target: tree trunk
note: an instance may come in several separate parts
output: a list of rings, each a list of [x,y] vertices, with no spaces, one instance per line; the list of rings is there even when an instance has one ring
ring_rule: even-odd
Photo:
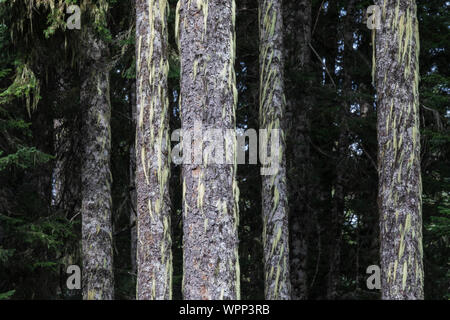
[[[283,15],[285,27],[284,46],[285,50],[286,72],[285,78],[287,103],[286,107],[287,135],[287,161],[288,175],[290,239],[291,244],[290,259],[290,273],[292,288],[292,299],[307,299],[308,295],[307,279],[308,237],[310,233],[311,219],[310,202],[311,184],[310,180],[311,166],[309,140],[310,127],[308,113],[312,106],[311,93],[309,89],[312,84],[311,80],[305,80],[299,84],[297,80],[299,74],[308,79],[311,71],[311,56],[310,52],[311,32],[311,0],[284,0],[283,5]]]
[[[269,300],[286,300],[291,298],[291,288],[289,272],[289,246],[288,213],[284,134],[279,134],[279,150],[273,150],[267,146],[272,156],[278,152],[279,158],[275,157],[275,163],[268,163],[269,167],[275,166],[276,170],[270,175],[262,175],[262,198],[264,259],[265,267],[265,298]],[[272,139],[273,130],[280,130],[284,129],[285,103],[284,80],[283,33],[283,23],[281,1],[275,0],[259,0],[260,76],[260,129],[267,130],[268,142]]]
[[[114,293],[112,234],[111,209],[112,204],[111,193],[112,178],[110,169],[111,135],[110,121],[111,111],[109,85],[108,49],[105,43],[95,35],[94,31],[89,27],[85,27],[83,42],[85,56],[81,66],[81,86],[80,97],[82,109],[83,132],[83,159],[81,171],[82,189],[82,202],[81,207],[82,217],[83,299],[95,300],[114,299]]]
[[[418,87],[419,77],[419,34],[416,5],[414,0],[383,1],[379,0],[375,2],[381,9],[381,29],[376,31],[376,44],[374,60],[376,64],[374,73],[378,96],[378,122],[379,204],[380,219],[382,295],[382,299],[423,299],[423,260],[422,237],[422,190],[420,160],[419,99]]]
[[[235,139],[230,143],[228,138],[225,147],[226,159],[213,162],[206,152],[194,161],[185,153],[182,171],[183,187],[183,235],[184,250],[183,265],[184,269],[183,294],[185,299],[240,299],[240,273],[238,257],[238,205],[239,191],[236,180]],[[177,14],[181,60],[181,112],[183,133],[193,129],[195,122],[202,123],[202,127],[197,129],[193,148],[202,150],[201,129],[216,129],[221,131],[219,139],[209,143],[207,147],[224,145],[223,135],[225,130],[235,132],[237,93],[234,68],[235,52],[235,4],[233,0],[210,1],[206,0],[181,0]],[[216,149],[216,160],[224,154]]]
[[[172,299],[172,280],[171,221],[170,217],[171,209],[169,194],[170,154],[168,113],[169,109],[167,79],[169,69],[168,52],[167,18],[168,6],[167,1],[153,1],[137,0],[136,5],[136,46],[137,68],[137,110],[136,164],[137,168],[136,175],[138,226],[137,263],[138,267],[137,286],[137,299],[143,300],[156,299]]]
[[[345,200],[344,185],[344,181],[346,166],[346,161],[348,145],[346,128],[345,110],[339,110],[339,118],[342,128],[340,128],[339,138],[337,142],[336,176],[333,186],[331,220],[331,227],[329,231],[331,242],[330,241],[327,286],[327,291],[326,295],[328,300],[335,300],[338,296],[339,279],[341,279],[340,270],[342,243],[342,236],[344,220]],[[345,108],[346,104],[344,103],[340,108]]]
[[[69,89],[77,85],[73,82],[68,71],[61,67],[56,74],[54,110],[60,110],[53,121],[53,134],[54,138],[53,142],[55,159],[52,176],[52,207],[62,216],[68,219],[72,219],[78,215],[80,211],[81,178],[80,180],[81,154],[80,146],[81,128],[80,117],[81,113],[79,109],[72,113],[65,109],[64,107],[71,98]]]
[[[56,214],[69,220],[81,221],[80,213],[81,203],[81,161],[82,161],[80,149],[81,131],[80,115],[79,108],[72,117],[63,114],[68,111],[63,109],[64,104],[71,98],[67,94],[68,88],[75,85],[72,80],[66,81],[64,76],[65,72],[63,71],[58,74],[58,80],[56,90],[56,98],[54,106],[55,110],[61,110],[62,114],[53,120],[54,126],[53,131],[54,141],[54,151],[55,159],[52,176],[52,207]],[[58,294],[65,299],[76,296],[80,294],[80,290],[68,290],[64,281],[66,277],[66,267],[80,262],[80,241],[72,243],[65,243],[60,271],[60,280],[58,286]],[[76,228],[77,236],[82,236],[78,233],[82,231]]]
[[[338,26],[338,35],[343,34],[343,46],[338,46],[337,60],[341,65],[341,70],[336,73],[340,79],[339,83],[342,89],[339,93],[341,97],[341,106],[337,115],[337,123],[340,123],[339,130],[339,137],[337,143],[337,156],[335,169],[336,177],[333,183],[333,192],[331,224],[330,232],[331,236],[327,285],[327,300],[333,300],[338,298],[338,292],[341,276],[341,257],[343,237],[343,231],[345,216],[345,187],[346,173],[348,169],[348,157],[350,156],[348,152],[349,144],[348,120],[347,119],[350,108],[353,103],[353,93],[350,70],[354,58],[352,56],[353,49],[351,47],[353,40],[354,31],[352,28],[352,24],[355,18],[354,0],[350,0],[347,5],[345,17],[339,17]]]

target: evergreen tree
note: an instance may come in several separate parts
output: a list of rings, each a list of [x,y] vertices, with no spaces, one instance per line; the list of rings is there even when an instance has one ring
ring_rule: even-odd
[[[142,300],[147,299],[172,299],[172,274],[171,205],[169,196],[170,158],[170,141],[168,121],[169,108],[167,80],[169,70],[168,51],[167,18],[168,1],[155,1],[137,0],[136,5],[136,48],[137,66],[136,75],[137,104],[136,113],[137,118],[136,125],[136,183],[138,222],[137,257],[138,261],[137,298]]]
[[[270,172],[262,172],[262,191],[263,235],[265,271],[265,299],[290,299],[291,293],[291,288],[289,272],[289,240],[285,153],[284,127],[285,105],[284,79],[283,74],[284,69],[283,44],[283,22],[281,1],[265,0],[259,2],[259,19],[260,29],[259,33],[260,55],[260,128],[266,130],[267,140],[266,146],[259,146],[265,150],[270,150],[271,155],[268,161],[263,161],[263,165],[271,168]]]
[[[382,299],[423,299],[423,273],[422,218],[422,186],[420,164],[419,92],[419,29],[416,4],[414,0],[400,0],[398,1],[376,1],[381,9],[381,28],[374,34],[376,47],[374,59],[377,65],[374,73],[377,89],[378,135],[380,235],[381,249]]]
[[[114,283],[113,264],[112,203],[111,192],[112,178],[110,166],[111,148],[111,117],[110,84],[109,73],[111,68],[110,53],[108,45],[105,40],[106,16],[108,8],[107,1],[101,1],[96,5],[88,4],[86,21],[81,22],[84,24],[81,37],[83,54],[80,64],[80,102],[82,110],[82,156],[81,179],[82,183],[81,200],[82,230],[83,292],[83,298],[90,300],[107,300],[114,299]]]
[[[172,165],[164,187],[164,205],[159,202],[161,176],[154,159],[160,154],[163,168],[169,167],[168,129],[195,129],[196,120],[203,120],[203,129],[238,130],[265,128],[264,121],[280,121],[286,140],[285,150],[287,189],[277,202],[289,213],[289,267],[292,299],[448,299],[448,236],[450,228],[450,169],[448,27],[449,3],[438,0],[417,0],[417,12],[412,0],[376,1],[381,10],[382,26],[373,32],[367,26],[367,9],[374,1],[283,0],[283,46],[278,40],[279,18],[271,25],[277,1],[239,0],[234,8],[231,0],[184,0],[176,10],[177,0],[141,2],[143,28],[136,30],[135,0],[17,0],[0,2],[0,299],[80,299],[82,290],[70,290],[66,285],[68,265],[80,265],[91,298],[111,298],[114,281],[114,299],[136,299],[137,238],[135,218],[139,209],[145,219],[149,218],[148,201],[164,208],[170,231],[140,243],[145,263],[168,270],[169,256],[173,252],[173,278],[159,277],[163,284],[142,277],[138,286],[151,294],[164,290],[166,300],[172,287],[173,298],[223,298],[264,299],[266,286],[268,299],[281,299],[282,270],[278,280],[264,260],[264,250],[273,240],[269,222],[263,242],[263,210],[276,207],[274,190],[263,202],[263,186],[273,183],[260,175],[261,166],[250,163],[234,165],[234,151],[249,150],[251,139],[235,146],[232,138],[223,152],[231,160],[218,165],[214,162],[223,137],[209,141],[196,137],[194,147],[203,144],[202,161],[185,164],[183,174],[181,166]],[[260,90],[260,48],[272,44],[275,52],[270,64],[279,69],[278,51],[283,51],[284,69],[270,76],[267,60],[261,75],[268,81],[267,93],[275,89],[271,102]],[[153,187],[143,193],[143,209],[136,204],[135,171],[137,161],[142,161],[142,147],[147,148],[145,154]],[[381,265],[384,291],[367,289],[367,266]],[[93,235],[85,238],[91,246],[82,250],[82,199],[85,206],[84,221],[91,221]],[[81,30],[69,28],[69,5],[80,6]],[[270,106],[280,107],[277,82],[284,78],[285,110],[279,117]],[[268,14],[269,25],[258,19],[258,6],[273,2]],[[142,87],[143,122],[141,129],[135,103]],[[173,140],[174,160],[181,144],[189,155],[188,146]],[[142,224],[153,235],[162,229]],[[142,35],[140,56],[136,36]],[[424,205],[420,219],[420,194]],[[380,181],[379,204],[377,198],[378,177]],[[167,247],[149,247],[164,242]],[[275,248],[272,259],[282,252]],[[420,193],[420,172],[424,191]],[[420,241],[420,220],[424,237]],[[83,257],[89,269],[83,270]],[[155,113],[150,123],[150,109]]]
[[[182,170],[183,191],[183,278],[183,295],[185,299],[240,299],[240,274],[237,237],[239,221],[238,210],[239,189],[236,181],[235,138],[224,139],[227,130],[234,132],[236,125],[235,111],[238,95],[234,70],[235,50],[235,4],[234,0],[214,1],[197,1],[181,0],[178,9],[176,26],[179,37],[181,68],[181,113],[183,136],[183,152],[184,162]],[[208,143],[222,145],[222,150],[216,149],[216,154],[209,154],[206,150],[210,145],[203,147],[203,132],[209,129],[219,130],[218,139]],[[191,143],[186,135],[189,129],[193,134],[193,145],[191,155],[187,155],[185,146]],[[214,163],[213,156],[217,159],[222,158]]]
[[[310,47],[311,41],[311,0],[284,0],[283,5],[285,62],[286,112],[285,121],[288,129],[286,135],[287,142],[288,194],[289,205],[290,261],[290,271],[292,287],[292,299],[306,299],[308,293],[307,280],[308,235],[310,231],[311,219],[311,188],[310,183],[311,165],[309,139],[310,139],[308,114],[313,106],[310,89],[312,85],[311,75],[311,51]]]

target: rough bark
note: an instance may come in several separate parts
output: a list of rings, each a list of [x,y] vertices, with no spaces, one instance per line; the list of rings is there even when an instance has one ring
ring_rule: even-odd
[[[310,43],[311,39],[311,0],[284,0],[283,5],[283,16],[285,28],[284,44],[286,72],[285,79],[286,102],[287,150],[288,187],[290,235],[290,273],[292,288],[292,299],[306,299],[308,295],[307,277],[308,237],[310,230],[312,215],[310,201],[311,185],[310,178],[311,168],[309,138],[310,127],[308,113],[312,105],[311,93],[308,89],[312,84],[312,80],[305,80],[299,84],[296,78],[299,74],[306,78],[310,77],[311,67]]]
[[[423,299],[423,260],[422,237],[422,190],[420,160],[419,99],[418,87],[419,77],[419,36],[416,4],[414,0],[383,1],[379,0],[375,2],[381,9],[381,30],[374,30],[375,41],[374,56],[375,67],[374,74],[378,96],[377,102],[378,124],[378,152],[380,233],[381,243],[380,249],[382,293],[382,299]]]
[[[289,240],[287,190],[285,156],[285,146],[284,135],[280,134],[280,150],[271,150],[267,147],[271,154],[278,152],[280,158],[276,160],[276,171],[271,175],[262,175],[262,182],[263,237],[265,272],[265,298],[272,300],[277,299],[286,300],[291,298],[291,288],[289,272]],[[283,22],[281,1],[275,0],[259,0],[259,9],[260,73],[260,109],[259,113],[260,123],[260,129],[267,130],[268,143],[271,139],[272,129],[279,130],[284,130],[285,103],[284,80],[283,33]]]
[[[167,23],[168,2],[164,0],[159,1],[137,0],[136,5],[136,46],[137,68],[137,105],[136,170],[138,225],[137,262],[138,267],[137,286],[137,299],[143,300],[156,299],[172,299],[172,274],[171,227],[170,212],[171,208],[169,194],[170,154],[168,113],[169,109],[167,79],[169,68],[168,56]]]
[[[183,164],[182,170],[183,188],[183,232],[184,253],[183,260],[184,274],[182,291],[185,299],[240,299],[240,273],[238,257],[238,205],[239,191],[236,179],[236,161],[229,163],[213,163],[205,156],[201,164],[194,160],[192,164]],[[203,130],[213,128],[221,130],[235,130],[235,111],[237,100],[236,78],[234,69],[235,51],[235,4],[233,0],[219,0],[215,1],[203,0],[180,0],[177,17],[181,58],[181,104],[182,130],[193,130],[195,121],[202,121]],[[235,139],[230,145],[227,141],[227,158],[235,159],[236,144]],[[194,147],[201,145],[201,138],[194,140]],[[222,139],[213,143],[224,144]]]
[[[112,178],[110,168],[111,138],[110,121],[111,113],[109,83],[109,70],[107,63],[109,53],[106,45],[94,32],[90,27],[85,27],[83,42],[84,57],[81,66],[81,86],[80,97],[82,109],[82,120],[83,124],[82,137],[83,158],[81,171],[82,189],[82,202],[81,207],[82,217],[83,299],[98,300],[113,299],[114,295],[112,235],[111,208],[112,203],[111,194],[111,188]]]

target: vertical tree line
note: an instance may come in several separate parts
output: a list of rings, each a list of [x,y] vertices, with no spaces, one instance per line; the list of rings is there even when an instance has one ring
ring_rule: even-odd
[[[186,0],[74,1],[80,9],[81,29],[68,28],[67,2],[27,0],[0,3],[0,279],[0,298],[54,298],[167,300],[302,299],[403,299],[448,298],[447,240],[450,223],[448,101],[448,40],[442,35],[449,4],[410,0],[376,0],[375,16],[366,16],[370,1],[254,0]],[[82,267],[82,289],[71,291],[65,285],[67,265]],[[381,290],[372,290],[366,286],[366,268],[371,265],[381,266]],[[250,163],[254,140],[242,130],[259,129],[257,148],[259,164]],[[366,18],[379,18],[380,25],[371,30]],[[245,164],[238,163],[246,151]]]
[[[291,293],[291,287],[289,271],[289,240],[288,217],[287,186],[285,156],[284,120],[286,104],[283,71],[284,66],[283,37],[283,15],[281,1],[259,1],[259,9],[260,81],[259,85],[260,105],[259,113],[260,121],[260,128],[266,130],[267,144],[258,146],[265,151],[270,150],[271,157],[267,164],[263,163],[273,170],[273,172],[262,173],[262,198],[263,230],[265,293],[266,299],[290,299]],[[272,139],[276,141],[277,150],[271,143]]]
[[[306,299],[308,288],[307,279],[308,235],[310,230],[308,226],[313,218],[310,200],[311,195],[310,166],[309,126],[308,113],[312,107],[311,95],[308,89],[311,85],[311,80],[301,81],[301,96],[297,84],[298,79],[294,76],[299,73],[308,74],[311,70],[311,52],[310,48],[312,23],[311,10],[311,1],[303,0],[299,2],[289,0],[283,2],[284,38],[284,53],[286,74],[285,78],[286,102],[286,112],[285,121],[287,128],[286,132],[287,142],[287,164],[289,175],[287,175],[288,188],[290,247],[290,279],[292,287],[292,299]]]
[[[82,109],[82,155],[81,178],[82,187],[81,196],[82,242],[83,280],[83,299],[107,300],[114,299],[113,251],[112,244],[113,238],[112,231],[112,202],[111,193],[112,177],[110,168],[111,150],[111,128],[110,124],[111,114],[110,89],[109,70],[110,72],[109,50],[107,44],[99,36],[92,23],[93,16],[97,14],[104,18],[107,10],[107,4],[101,1],[98,7],[89,7],[90,13],[89,20],[85,21],[88,26],[83,30],[82,45],[84,52],[80,66],[80,102]]]
[[[138,1],[136,3],[136,79],[137,100],[136,115],[136,143],[135,147],[136,161],[136,176],[137,210],[138,214],[137,225],[137,298],[142,299],[172,299],[172,252],[170,202],[168,182],[170,177],[169,157],[170,153],[168,118],[169,112],[167,77],[169,69],[167,35],[167,17],[168,3],[164,1]]]
[[[188,299],[240,299],[240,271],[238,251],[239,199],[239,189],[236,179],[236,144],[234,140],[222,138],[227,129],[235,130],[237,95],[236,80],[234,68],[235,56],[235,21],[236,5],[234,0],[211,1],[207,0],[197,1],[181,0],[177,14],[177,25],[180,56],[181,79],[180,92],[181,126],[184,133],[191,129],[192,137],[183,136],[183,148],[192,142],[191,155],[183,154],[184,160],[182,170],[183,226],[183,298]],[[203,132],[208,129],[216,129],[220,131],[217,143],[225,145],[225,154],[214,155],[220,161],[212,162],[212,155],[203,152],[207,145],[202,137]]]
[[[382,29],[374,34],[376,49],[375,54],[375,75],[378,97],[378,153],[380,232],[381,244],[380,248],[382,277],[382,297],[386,299],[423,299],[423,256],[422,233],[422,186],[420,160],[419,91],[419,34],[416,4],[414,0],[392,1],[384,4],[380,3]]]

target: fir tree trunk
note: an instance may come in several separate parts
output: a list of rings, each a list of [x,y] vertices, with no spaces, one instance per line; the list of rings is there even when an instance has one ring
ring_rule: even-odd
[[[269,145],[267,148],[271,154],[279,153],[279,159],[275,158],[277,163],[269,163],[269,167],[275,165],[276,169],[271,175],[262,175],[262,200],[264,257],[265,269],[265,298],[271,300],[278,299],[285,300],[291,298],[291,288],[289,272],[289,246],[288,213],[284,134],[279,133],[279,150],[271,150]],[[285,106],[284,78],[283,35],[283,23],[281,1],[275,0],[260,0],[259,5],[260,74],[260,128],[267,130],[268,143],[272,139],[273,129],[282,130],[284,126]]]
[[[347,134],[344,128],[340,128],[339,138],[336,142],[337,146],[336,172],[336,176],[332,186],[333,190],[332,198],[331,221],[331,226],[328,231],[331,236],[331,242],[329,248],[328,270],[326,294],[327,300],[333,300],[338,298],[338,293],[339,279],[341,278],[340,269],[341,260],[342,240],[345,204],[344,181],[346,166],[346,160],[348,147]],[[339,118],[342,127],[346,127],[345,110],[339,110]],[[340,108],[346,108],[346,103]]]
[[[185,161],[182,168],[183,190],[183,238],[184,250],[183,265],[184,269],[183,292],[184,299],[200,299],[211,300],[240,298],[240,273],[238,257],[238,205],[239,191],[236,179],[235,141],[227,141],[223,161],[211,161],[211,157],[206,156],[198,161],[191,161],[184,153]],[[233,0],[210,1],[206,0],[193,1],[189,0],[180,0],[177,14],[181,60],[181,103],[182,131],[193,130],[196,121],[201,122],[203,129],[200,134],[207,129],[218,129],[224,136],[224,130],[235,131],[235,111],[237,100],[236,80],[234,71],[235,49],[235,4]],[[196,137],[193,147],[202,149],[202,138]],[[224,145],[224,139],[220,138],[207,145]],[[219,152],[220,157],[224,152]]]
[[[74,115],[58,114],[59,118],[54,119],[54,151],[55,159],[52,177],[52,206],[58,216],[71,220],[77,219],[76,221],[80,222],[81,192],[82,188],[81,181],[81,160],[80,144],[81,136],[80,109],[77,109]],[[80,290],[68,290],[65,283],[62,279],[66,279],[66,270],[67,266],[78,263],[81,243],[78,241],[73,244],[65,243],[60,271],[58,294],[66,299],[76,296],[80,294]],[[57,74],[59,75],[56,91],[56,97],[54,106],[55,110],[63,110],[68,113],[64,107],[67,102],[71,98],[67,89],[76,85],[71,81],[66,79],[63,75],[68,74],[63,70]],[[77,236],[82,237],[79,233],[80,229],[76,228]]]
[[[112,178],[110,169],[111,135],[110,121],[111,111],[109,86],[108,49],[105,43],[97,37],[91,27],[86,27],[83,39],[83,43],[85,55],[81,68],[81,85],[80,98],[83,111],[82,116],[83,125],[82,134],[83,161],[81,170],[82,190],[82,202],[81,207],[82,217],[83,299],[108,300],[114,298],[112,234],[111,209],[112,202],[111,195],[111,188]]]
[[[379,0],[375,2],[381,9],[381,29],[374,32],[376,46],[374,53],[375,68],[374,73],[378,96],[378,151],[380,232],[381,242],[380,252],[381,256],[382,299],[423,299],[423,260],[422,237],[422,189],[420,159],[419,102],[418,84],[419,80],[419,34],[416,5],[414,0],[383,1]]]
[[[311,205],[310,200],[311,184],[309,176],[311,169],[309,139],[310,127],[308,113],[312,106],[311,92],[312,80],[306,80],[298,83],[298,74],[307,79],[311,70],[311,56],[310,52],[311,32],[311,0],[284,0],[283,5],[283,14],[285,29],[284,43],[286,72],[285,77],[286,103],[287,139],[288,143],[287,150],[288,187],[290,236],[291,247],[290,254],[290,273],[292,288],[292,299],[307,299],[308,294],[307,279],[308,237],[310,233],[312,214],[310,210]]]
[[[68,219],[71,219],[79,214],[80,210],[80,199],[81,185],[80,174],[81,160],[80,139],[81,135],[80,131],[81,127],[80,118],[81,113],[79,109],[72,114],[66,115],[70,111],[63,108],[71,98],[69,88],[77,86],[67,75],[71,74],[63,69],[57,71],[58,81],[56,84],[56,94],[54,106],[55,110],[62,110],[54,120],[54,151],[55,159],[52,177],[52,207],[61,215]]]
[[[168,54],[167,15],[169,3],[165,0],[159,1],[137,0],[136,5],[136,46],[137,68],[137,103],[136,174],[138,225],[137,264],[138,269],[137,284],[137,299],[143,300],[156,299],[172,299],[172,280],[171,221],[170,217],[171,209],[169,194],[170,154],[168,113],[169,109],[167,79],[169,69]]]
[[[333,184],[331,227],[329,231],[332,241],[330,244],[327,291],[327,300],[333,300],[338,298],[338,292],[341,276],[341,258],[345,209],[345,189],[346,173],[348,170],[348,161],[349,137],[347,117],[352,104],[353,92],[350,73],[351,64],[353,60],[351,47],[355,30],[352,29],[352,22],[355,21],[354,10],[355,0],[349,0],[346,9],[346,16],[339,19],[337,29],[337,34],[344,36],[341,38],[344,45],[343,50],[338,48],[337,59],[342,66],[341,71],[336,75],[340,78],[338,82],[342,89],[340,90],[341,104],[336,121],[340,123],[339,130],[339,137],[336,144],[337,148],[337,154],[335,170],[336,174]]]

